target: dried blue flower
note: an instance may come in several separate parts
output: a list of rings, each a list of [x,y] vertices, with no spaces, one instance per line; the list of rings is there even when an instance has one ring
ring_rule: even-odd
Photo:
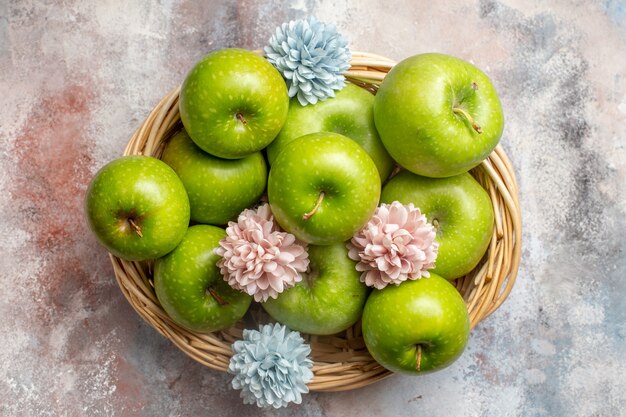
[[[283,23],[269,41],[269,45],[264,48],[266,58],[281,72],[287,83],[290,97],[296,96],[302,105],[309,103],[313,104],[335,95],[334,90],[339,90],[345,86],[345,78],[342,74],[350,68],[351,53],[347,46],[347,41],[336,30],[334,25],[318,22],[313,16],[306,20],[299,20]]]
[[[228,371],[235,376],[232,381],[232,388],[241,390],[240,396],[245,404],[255,404],[259,407],[273,406],[275,408],[286,407],[291,401],[299,405],[302,400],[301,394],[309,392],[306,384],[312,379],[313,375],[311,369],[314,363],[308,357],[311,351],[310,347],[296,331],[291,331],[281,324],[276,323],[260,326],[259,331],[253,330],[243,330],[243,340],[236,341],[232,346],[233,352]]]

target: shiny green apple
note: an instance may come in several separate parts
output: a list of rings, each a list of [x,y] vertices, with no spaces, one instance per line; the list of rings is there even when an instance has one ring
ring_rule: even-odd
[[[373,112],[374,96],[368,91],[353,84],[347,84],[344,88],[338,91],[335,97],[304,106],[303,107],[295,96],[290,102],[288,115],[285,124],[277,137],[267,148],[267,154],[270,165],[287,144],[301,136],[312,133],[321,132],[333,132],[342,134],[358,143],[370,156],[378,168],[379,174],[382,179],[387,179],[395,164],[383,145],[380,139],[374,123]]]
[[[287,144],[271,166],[268,181],[268,200],[275,219],[281,227],[301,240],[311,244],[324,245],[346,241],[365,225],[374,212],[379,202],[381,183],[376,166],[370,157],[358,144],[342,135],[335,133],[321,132],[303,136]]]
[[[179,107],[182,123],[192,139],[203,150],[217,157],[228,159],[241,158],[259,151],[267,146],[276,136],[286,120],[289,102],[286,84],[279,72],[264,58],[254,52],[242,49],[231,48],[214,51],[206,56],[193,67],[186,77],[181,87]]]
[[[438,370],[450,365],[463,353],[469,337],[470,322],[466,304],[456,288],[445,279],[431,272],[431,277],[410,281],[406,281],[399,285],[389,285],[381,290],[374,290],[369,296],[363,311],[362,326],[364,340],[368,350],[374,359],[384,367],[394,372],[409,374],[422,374]]]
[[[183,185],[174,171],[162,161],[148,156],[125,156],[110,162],[100,169],[91,181],[85,196],[85,212],[90,228],[103,246],[114,255],[124,259],[138,261],[158,258],[173,250],[179,243],[185,234],[189,223],[190,215],[189,201]]]
[[[302,274],[304,279],[293,287],[286,290],[275,299],[269,299],[261,305],[271,317],[291,329],[310,334],[323,335],[335,334],[351,326],[360,318],[364,303],[367,297],[368,289],[360,280],[360,273],[355,269],[356,263],[348,257],[348,250],[343,242],[326,246],[308,246],[308,251],[310,263],[308,272]]]
[[[201,332],[211,332],[230,327],[243,317],[250,305],[252,298],[248,295],[231,288],[223,278],[217,265],[220,258],[213,250],[219,246],[219,241],[226,236],[225,231],[218,227],[207,225],[196,225],[190,227],[179,245],[170,253],[164,257],[156,260],[154,267],[154,286],[157,297],[164,310],[176,323],[190,330]]]
[[[268,172],[266,163],[262,154],[258,152],[237,160],[228,160],[215,157],[203,151],[192,142],[185,130],[181,130],[169,140],[163,152],[161,159],[174,169],[182,181],[189,196],[191,219],[198,223],[217,225],[225,225],[228,221],[233,220],[239,215],[241,211],[257,202],[265,190]]]
[[[376,95],[374,103],[374,119],[384,145],[391,155],[401,166],[414,173],[430,177],[446,177],[463,173],[476,166],[491,153],[498,143],[503,132],[504,120],[501,104],[495,89],[488,77],[476,67],[468,62],[448,55],[431,53],[413,56],[398,63],[384,79]]]
[[[468,273],[479,263],[486,251],[493,233],[494,221],[494,211],[489,195],[483,187],[468,173],[446,178],[427,178],[404,171],[396,175],[383,187],[380,201],[387,203],[398,201],[404,204],[414,203],[435,227],[437,234],[436,239],[439,244],[438,254],[433,271],[448,279],[458,278]]]

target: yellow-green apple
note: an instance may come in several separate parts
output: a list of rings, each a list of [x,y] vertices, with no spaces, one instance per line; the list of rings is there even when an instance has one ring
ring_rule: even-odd
[[[254,52],[242,49],[231,48],[214,51],[206,56],[193,67],[186,77],[181,87],[179,104],[181,119],[185,128],[195,143],[205,151],[220,158],[233,159],[241,158],[265,148],[276,136],[284,124],[287,114],[289,102],[286,84],[279,72],[264,58]]]
[[[85,198],[85,212],[90,228],[103,246],[114,255],[124,259],[138,261],[158,258],[173,250],[180,242],[188,227],[190,215],[189,201],[182,183],[174,171],[164,162],[148,156],[125,156],[109,162],[96,173],[89,186]]]
[[[406,169],[420,175],[432,177],[446,177],[463,173],[476,166],[491,153],[498,143],[503,130],[504,120],[501,104],[495,89],[488,77],[475,66],[463,60],[443,54],[430,53],[413,56],[398,63],[384,79],[376,95],[374,103],[374,116],[377,129],[386,148],[394,159]]]
[[[367,297],[368,289],[360,280],[360,273],[355,270],[356,263],[348,257],[348,251],[344,243],[338,243],[333,245],[323,246],[308,245],[308,251],[310,263],[308,271],[302,274],[304,279],[293,287],[286,290],[275,299],[269,299],[261,305],[269,313],[271,317],[291,329],[310,334],[323,335],[335,334],[351,326],[360,318],[364,303]]]
[[[262,154],[257,152],[237,160],[228,160],[215,157],[203,151],[193,143],[184,129],[174,135],[167,144],[163,152],[161,159],[174,169],[183,183],[188,193],[192,220],[197,223],[217,225],[223,225],[237,217],[241,211],[255,203],[264,192],[267,180],[267,165]]]
[[[381,290],[373,290],[365,304],[362,320],[363,337],[369,352],[378,363],[394,372],[409,374],[421,374],[441,369],[449,365],[460,357],[466,346],[470,329],[469,317],[465,302],[454,286],[445,279],[431,272],[430,277],[388,286]]]
[[[383,145],[380,139],[374,123],[373,112],[374,96],[369,92],[353,84],[347,84],[344,88],[338,91],[334,97],[306,106],[301,105],[295,96],[290,102],[288,115],[286,121],[278,136],[267,148],[267,154],[270,165],[286,144],[287,144],[301,136],[322,131],[340,133],[353,140],[363,147],[377,166],[381,179],[387,179],[395,164]]]
[[[383,188],[380,200],[385,203],[396,201],[405,204],[412,203],[419,208],[436,229],[436,239],[439,243],[438,253],[433,272],[449,279],[457,278],[470,272],[479,262],[487,250],[493,232],[494,214],[492,203],[485,189],[468,173],[446,178],[429,178],[416,175],[407,171],[402,171],[391,179]]]
[[[327,132],[320,132],[303,136],[286,145],[271,166],[268,181],[268,200],[275,219],[281,227],[301,240],[311,244],[324,245],[346,241],[365,225],[374,212],[379,202],[381,183],[376,166],[367,153],[354,141],[340,134]]]
[[[156,261],[154,267],[154,286],[158,300],[168,315],[178,324],[190,330],[201,332],[211,332],[230,327],[243,317],[250,305],[252,298],[248,295],[231,288],[223,278],[216,264],[220,258],[213,250],[219,246],[219,241],[227,235],[223,229],[209,225],[194,225],[189,228],[182,241],[172,252]]]

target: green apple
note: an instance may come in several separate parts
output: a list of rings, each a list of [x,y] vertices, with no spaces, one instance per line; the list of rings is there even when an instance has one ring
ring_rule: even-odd
[[[299,137],[307,134],[325,131],[343,134],[361,145],[370,156],[376,165],[381,179],[386,179],[396,164],[387,152],[380,139],[374,123],[373,112],[374,96],[366,90],[349,83],[344,88],[337,92],[335,97],[320,101],[313,105],[302,106],[295,96],[290,102],[288,115],[285,124],[277,137],[267,148],[267,154],[270,165],[286,144],[287,144]]]
[[[242,49],[222,49],[209,54],[195,65],[186,77],[181,87],[179,107],[183,125],[195,143],[205,151],[220,158],[233,159],[241,158],[259,151],[267,146],[276,136],[286,120],[289,102],[286,84],[279,72],[264,58],[254,52]]]
[[[463,173],[476,166],[491,153],[498,143],[503,131],[504,121],[501,104],[495,89],[487,76],[472,64],[457,58],[441,54],[430,53],[413,56],[398,63],[384,79],[376,95],[374,103],[374,116],[377,129],[386,148],[390,154],[401,166],[414,173],[430,177],[446,177]]]
[[[219,241],[227,235],[222,228],[209,225],[190,226],[179,246],[166,256],[156,260],[154,267],[154,287],[159,302],[168,315],[178,324],[190,330],[201,332],[212,332],[230,327],[243,317],[250,305],[252,298],[248,295],[231,288],[223,278],[217,265],[220,258],[213,250],[219,246]]]
[[[265,190],[267,179],[267,166],[263,156],[259,151],[238,160],[229,160],[218,158],[206,153],[194,144],[185,130],[181,130],[170,139],[165,148],[161,159],[174,169],[182,181],[189,196],[191,215],[191,219],[198,223],[218,225],[223,225],[237,217],[241,211],[257,202]]]
[[[271,166],[268,181],[268,200],[275,219],[281,227],[301,240],[311,244],[322,245],[346,241],[365,225],[375,211],[380,197],[381,181],[375,164],[366,152],[352,140],[340,134],[327,132],[320,132],[303,136],[286,145]]]
[[[164,162],[148,156],[126,156],[112,161],[99,170],[91,181],[85,196],[85,212],[90,228],[103,246],[115,256],[128,260],[139,261],[161,257],[175,248],[183,237],[188,227],[190,216],[189,201],[183,185],[174,171]]]
[[[454,286],[442,277],[431,273],[431,277],[405,282],[399,285],[389,285],[381,290],[374,290],[369,296],[363,311],[362,324],[363,337],[368,350],[374,359],[384,367],[393,372],[409,374],[420,374],[441,369],[449,365],[462,355],[468,340],[470,324],[467,308],[463,299]]]
[[[303,280],[293,287],[286,290],[275,299],[269,299],[261,305],[272,318],[292,329],[305,333],[319,335],[328,335],[337,333],[353,325],[360,317],[367,295],[368,289],[360,280],[360,273],[355,270],[356,263],[348,257],[348,251],[344,242],[326,246],[308,246],[309,262],[309,270],[303,274]]]
[[[429,178],[416,175],[406,171],[402,171],[391,179],[382,190],[381,201],[385,203],[396,201],[405,204],[412,203],[419,208],[436,229],[439,246],[434,272],[448,279],[458,278],[470,272],[479,262],[487,250],[493,232],[494,218],[493,206],[486,190],[468,173],[446,178]]]

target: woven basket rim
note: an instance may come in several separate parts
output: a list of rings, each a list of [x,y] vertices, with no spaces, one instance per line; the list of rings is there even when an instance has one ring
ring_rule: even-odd
[[[456,287],[465,299],[468,309],[472,328],[491,314],[503,303],[510,293],[515,282],[521,257],[521,218],[518,185],[512,164],[500,143],[487,159],[470,172],[487,191],[494,207],[495,221],[491,241],[485,257],[473,271],[464,277],[455,280]],[[152,263],[125,261],[110,254],[115,276],[121,291],[137,313],[162,335],[170,340],[188,356],[210,368],[222,371],[228,370],[232,342],[242,337],[243,322],[223,331],[207,334],[193,332],[179,326],[171,320],[160,306],[153,289],[151,278]],[[312,348],[314,379],[308,384],[310,391],[340,391],[360,388],[387,377],[392,374],[373,360],[364,345],[360,332],[360,322],[345,332],[331,336],[305,336]],[[123,155],[139,154],[160,157],[164,143],[171,133],[181,127],[178,109],[179,86],[164,96],[129,140]],[[374,93],[380,83],[395,64],[392,59],[366,52],[352,52],[351,69],[346,74],[347,80]]]

